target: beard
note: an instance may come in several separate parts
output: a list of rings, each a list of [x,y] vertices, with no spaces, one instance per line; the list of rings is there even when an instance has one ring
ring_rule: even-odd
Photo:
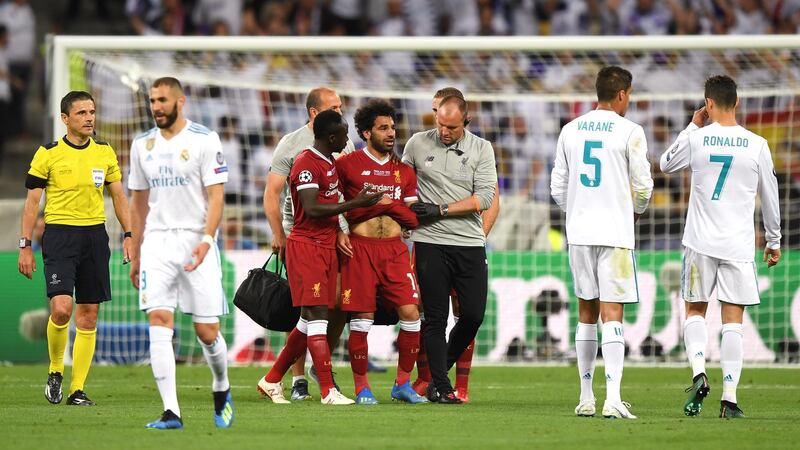
[[[164,115],[166,120],[163,124],[158,122],[156,119],[156,124],[158,128],[163,129],[170,128],[174,124],[177,119],[178,114],[177,103],[171,112]]]
[[[389,146],[385,145],[383,139],[377,138],[379,137],[374,134],[370,136],[370,143],[373,148],[383,154],[389,154],[393,152],[393,146]]]

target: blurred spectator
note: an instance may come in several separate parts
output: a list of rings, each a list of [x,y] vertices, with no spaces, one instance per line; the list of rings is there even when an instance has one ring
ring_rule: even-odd
[[[3,166],[4,150],[5,143],[8,133],[9,135],[8,119],[11,97],[11,86],[12,80],[9,68],[7,51],[8,41],[8,34],[5,25],[0,25],[0,174]]]
[[[330,24],[342,27],[346,35],[351,36],[363,35],[366,31],[362,17],[363,9],[361,0],[330,0]]]
[[[750,34],[766,34],[771,33],[772,27],[760,0],[731,0],[734,4],[734,24],[728,30],[729,34],[745,35]]]
[[[226,204],[240,204],[246,201],[244,194],[243,185],[246,181],[244,175],[246,171],[245,159],[243,157],[243,150],[241,138],[237,133],[238,121],[235,117],[226,115],[220,118],[218,130],[228,169],[228,181],[225,186],[225,200]]]
[[[32,78],[32,67],[36,42],[36,26],[34,12],[27,0],[7,0],[0,7],[0,24],[4,24],[7,30],[8,41],[7,54],[10,75],[19,82],[11,83],[11,105],[8,112],[8,120],[7,129],[10,136],[26,133],[26,95],[29,82]]]
[[[239,35],[242,28],[243,10],[244,0],[196,0],[195,6],[193,12],[193,19],[200,32],[204,34],[209,34],[214,24],[218,21],[224,21],[228,25],[231,35]]]
[[[635,35],[667,35],[672,22],[672,13],[663,3],[655,0],[635,0],[629,10],[621,10],[624,34]]]
[[[441,31],[443,35],[460,36],[473,36],[478,33],[480,26],[480,21],[477,1],[447,0],[441,0]]]
[[[289,28],[295,35],[306,36],[320,35],[322,22],[323,10],[321,4],[316,0],[300,0],[291,3],[287,16]]]
[[[68,5],[63,14],[71,20],[78,18],[82,9],[81,5],[86,1],[78,0],[69,0]],[[106,0],[94,0],[94,8],[95,16],[99,19],[104,20],[110,17]]]
[[[509,34],[521,36],[538,34],[538,24],[535,12],[535,0],[502,0],[497,2],[506,22],[509,26]]]
[[[161,0],[126,0],[125,8],[125,12],[129,19],[131,27],[136,34],[143,35],[148,34],[148,30],[160,29],[160,20],[162,15]]]

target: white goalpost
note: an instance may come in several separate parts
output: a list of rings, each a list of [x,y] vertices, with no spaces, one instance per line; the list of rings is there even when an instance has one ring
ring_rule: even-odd
[[[147,97],[150,82],[161,76],[175,76],[187,87],[186,116],[221,133],[232,180],[226,187],[226,211],[221,231],[226,291],[230,297],[249,269],[262,265],[269,251],[270,234],[261,205],[265,179],[273,147],[282,136],[306,123],[305,93],[324,84],[340,93],[348,121],[360,105],[373,96],[389,99],[399,111],[397,152],[413,133],[434,127],[431,102],[435,90],[451,85],[463,90],[473,119],[468,129],[490,140],[495,149],[501,193],[501,214],[488,242],[490,271],[488,311],[477,341],[476,359],[491,362],[554,362],[570,360],[577,312],[567,260],[562,216],[549,197],[549,175],[560,126],[594,106],[594,76],[603,65],[617,64],[633,72],[634,91],[628,117],[645,128],[656,186],[650,206],[637,227],[640,303],[625,312],[629,358],[646,361],[682,361],[683,300],[679,298],[680,247],[689,189],[689,174],[668,176],[658,173],[657,160],[703,101],[703,82],[710,74],[729,73],[739,84],[739,123],[769,139],[779,180],[785,259],[769,271],[759,263],[758,276],[762,305],[746,310],[744,359],[766,363],[797,362],[800,331],[800,251],[800,170],[796,162],[800,144],[800,36],[538,37],[324,38],[54,36],[48,42],[48,88],[53,137],[63,135],[58,101],[71,89],[91,91],[97,101],[97,137],[112,143],[126,174],[130,141],[152,126]],[[146,317],[140,312],[124,266],[112,267],[113,301],[101,308],[97,359],[116,363],[135,362],[147,357]],[[238,311],[223,320],[235,360],[241,363],[266,363],[280,351],[283,334],[263,331]],[[374,359],[393,359],[395,330],[389,327],[372,332],[369,343]],[[179,356],[189,361],[200,355],[188,320],[177,320]],[[711,335],[721,328],[718,308],[711,307],[708,318]],[[710,359],[719,358],[718,340],[709,340]],[[351,126],[351,138],[357,147],[363,144]],[[333,353],[344,359],[347,351]],[[760,229],[760,212],[754,217]]]

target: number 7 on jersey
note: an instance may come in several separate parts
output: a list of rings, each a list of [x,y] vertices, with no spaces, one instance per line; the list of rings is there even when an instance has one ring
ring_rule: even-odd
[[[727,177],[734,157],[730,155],[709,155],[709,163],[722,163],[722,167],[714,190],[711,199],[714,200],[719,200],[723,188]]]

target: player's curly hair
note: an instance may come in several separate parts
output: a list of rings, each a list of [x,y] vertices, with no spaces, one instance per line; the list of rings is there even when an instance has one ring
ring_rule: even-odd
[[[397,119],[397,114],[395,109],[388,101],[381,99],[371,99],[356,111],[354,116],[354,120],[357,132],[362,139],[367,141],[363,134],[366,131],[371,130],[374,125],[376,118],[382,116],[387,116],[392,118],[396,123]]]

